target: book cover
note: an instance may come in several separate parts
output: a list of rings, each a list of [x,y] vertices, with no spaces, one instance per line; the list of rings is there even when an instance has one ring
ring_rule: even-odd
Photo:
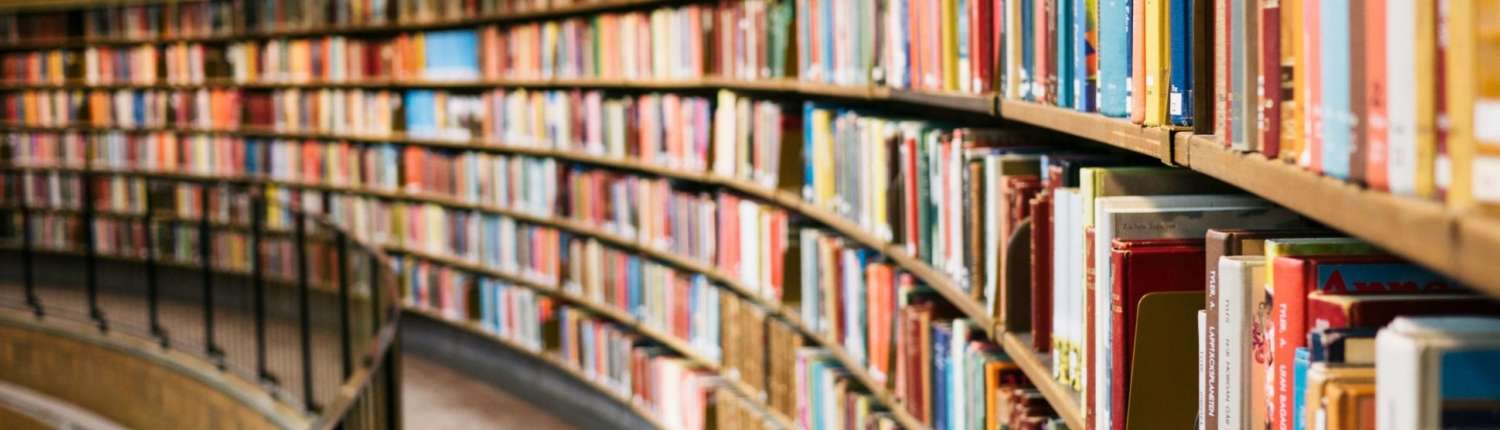
[[[1201,13],[1198,7],[1200,2],[1196,0],[1171,0],[1166,7],[1167,16],[1167,43],[1170,47],[1166,66],[1170,71],[1165,107],[1168,124],[1176,126],[1194,126],[1197,99],[1194,90],[1197,86],[1196,79],[1200,73],[1193,57],[1199,53],[1201,42],[1193,40]]]
[[[1211,381],[1216,380],[1216,386],[1210,391],[1211,407],[1216,404],[1217,428],[1247,428],[1254,412],[1251,377],[1259,367],[1253,354],[1260,343],[1258,333],[1252,323],[1261,311],[1254,303],[1263,302],[1262,294],[1266,270],[1265,257],[1256,255],[1221,256],[1215,269],[1220,277],[1217,309],[1219,326],[1216,330],[1216,365],[1210,376]]]
[[[1075,100],[1072,106],[1077,110],[1084,112],[1097,112],[1098,72],[1098,20],[1099,0],[1074,0],[1073,39],[1076,42],[1072,49],[1074,70],[1073,77],[1075,85],[1073,92]]]
[[[1362,177],[1366,185],[1374,190],[1389,191],[1388,161],[1389,157],[1388,131],[1391,123],[1387,116],[1389,92],[1387,76],[1389,62],[1386,38],[1388,33],[1387,22],[1387,2],[1383,1],[1363,2],[1364,15],[1350,19],[1363,19],[1362,41],[1364,46],[1362,61],[1356,62],[1363,73],[1363,97],[1364,115],[1360,122],[1364,144],[1363,171]]]
[[[1259,16],[1257,67],[1256,79],[1258,95],[1263,99],[1256,105],[1258,134],[1256,138],[1258,143],[1255,147],[1269,158],[1275,158],[1280,151],[1282,94],[1279,90],[1281,85],[1281,20],[1281,4],[1279,0],[1260,1]]]
[[[1416,2],[1400,0],[1385,0],[1385,9],[1385,79],[1390,84],[1385,87],[1387,107],[1386,115],[1387,121],[1386,189],[1396,195],[1415,195],[1418,159],[1418,140],[1419,96],[1417,76],[1424,63],[1419,62],[1416,43],[1418,38],[1418,6]]]
[[[1099,64],[1099,112],[1110,117],[1126,117],[1130,114],[1129,105],[1131,82],[1130,77],[1132,65],[1131,20],[1131,0],[1099,0],[1098,58]]]
[[[1141,48],[1143,56],[1143,64],[1137,72],[1142,74],[1139,88],[1144,92],[1140,103],[1141,113],[1137,122],[1149,126],[1159,126],[1165,123],[1166,115],[1166,104],[1170,75],[1171,55],[1169,37],[1168,0],[1143,0],[1141,6],[1142,28],[1144,32],[1142,36]]]
[[[1366,161],[1368,156],[1369,144],[1367,133],[1368,125],[1364,123],[1367,118],[1368,104],[1365,92],[1368,69],[1365,65],[1371,63],[1366,57],[1367,51],[1365,33],[1367,1],[1351,1],[1348,5],[1348,47],[1349,67],[1347,80],[1348,90],[1348,104],[1344,112],[1345,116],[1344,121],[1348,129],[1349,151],[1347,181],[1357,184],[1366,184]]]
[[[1213,130],[1219,143],[1226,148],[1230,147],[1232,126],[1231,127],[1232,79],[1230,70],[1234,59],[1232,42],[1234,35],[1232,28],[1232,21],[1233,0],[1213,0],[1213,61],[1214,119]]]
[[[1171,240],[1117,240],[1112,244],[1111,257],[1114,272],[1111,298],[1111,345],[1117,346],[1109,350],[1112,357],[1109,378],[1113,382],[1110,393],[1110,409],[1098,411],[1109,418],[1109,428],[1124,428],[1128,405],[1126,401],[1129,392],[1131,359],[1134,346],[1136,311],[1140,298],[1151,292],[1201,290],[1203,273],[1199,263],[1203,258],[1202,239]]]
[[[1128,73],[1129,83],[1127,111],[1132,122],[1138,124],[1143,123],[1145,111],[1145,83],[1148,72],[1146,68],[1146,37],[1145,20],[1146,0],[1131,0],[1129,7],[1128,38],[1131,55]]]
[[[1055,64],[1053,68],[1057,79],[1054,85],[1056,93],[1055,99],[1057,107],[1068,108],[1073,108],[1076,101],[1074,92],[1076,88],[1075,68],[1073,64],[1075,57],[1074,49],[1078,45],[1075,41],[1078,29],[1074,22],[1077,15],[1074,10],[1077,2],[1073,0],[1055,0],[1055,17],[1054,30],[1055,35],[1053,39]]]
[[[1032,215],[1031,238],[1031,320],[1032,347],[1039,352],[1046,353],[1051,350],[1052,319],[1051,314],[1052,308],[1053,240],[1052,193],[1044,189],[1030,202]]]
[[[950,394],[948,389],[949,381],[948,372],[951,365],[950,352],[950,345],[952,333],[952,323],[933,321],[930,328],[931,352],[930,363],[931,371],[930,385],[931,401],[929,409],[932,413],[929,422],[935,428],[948,428]]]
[[[1313,163],[1313,170],[1338,179],[1350,179],[1350,160],[1353,149],[1350,109],[1350,88],[1358,83],[1351,82],[1351,53],[1350,0],[1330,0],[1320,2],[1317,11],[1320,22],[1318,68],[1320,76],[1317,82],[1321,90],[1321,97],[1315,96],[1314,109],[1321,112],[1320,118],[1314,121],[1321,121],[1321,139],[1315,140],[1314,145],[1319,148],[1321,156]]]

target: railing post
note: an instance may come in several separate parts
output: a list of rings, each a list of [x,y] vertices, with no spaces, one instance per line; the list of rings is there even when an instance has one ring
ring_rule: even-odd
[[[387,381],[386,389],[387,393],[383,396],[386,401],[385,408],[387,410],[385,428],[390,429],[397,429],[402,428],[403,419],[401,412],[402,408],[401,389],[401,360],[400,347],[401,339],[399,326],[386,352],[387,356],[383,366]]]
[[[278,384],[277,380],[270,370],[268,364],[265,325],[265,316],[264,253],[262,248],[264,221],[265,213],[268,209],[263,187],[256,185],[251,193],[251,242],[253,303],[254,334],[257,376],[263,383],[274,385]]]
[[[381,300],[380,282],[381,276],[381,264],[379,259],[373,254],[369,255],[370,275],[370,298],[372,309],[372,333],[377,337],[381,328],[381,315],[383,311]]]
[[[89,163],[81,173],[82,191],[82,214],[85,266],[85,282],[87,303],[89,315],[100,331],[108,331],[107,321],[98,303],[98,283],[96,237],[94,188],[92,169],[92,155],[85,160]]]
[[[294,226],[298,273],[298,281],[299,329],[302,372],[301,371],[304,402],[308,410],[316,413],[322,408],[316,403],[313,373],[309,299],[310,301],[310,275],[307,263],[307,251],[308,243],[306,234],[305,215],[299,210],[294,213]]]
[[[28,175],[23,173],[17,174],[21,180],[16,184],[19,189],[18,198],[20,202],[19,208],[21,220],[21,232],[22,242],[21,247],[22,271],[25,301],[32,310],[36,318],[40,319],[45,316],[44,308],[36,291],[36,286],[33,259],[34,255],[34,245],[32,241],[32,231],[28,191],[25,185]]]
[[[214,275],[212,247],[213,243],[211,220],[210,189],[211,183],[205,181],[199,185],[200,206],[198,223],[199,231],[199,256],[202,278],[202,301],[204,324],[205,351],[210,360],[215,362],[222,371],[226,366],[223,351],[217,344],[215,339],[214,292]]]
[[[338,273],[338,281],[340,351],[342,375],[342,379],[347,380],[352,374],[353,369],[352,362],[351,328],[350,315],[350,286],[347,262],[347,256],[348,238],[342,230],[335,230],[336,240],[336,269]]]
[[[145,187],[142,200],[144,211],[142,221],[145,232],[145,264],[147,295],[148,326],[151,335],[155,337],[163,348],[169,347],[169,341],[164,328],[160,325],[159,316],[158,265],[156,247],[156,233],[154,229],[154,213],[152,205],[152,189],[150,179],[142,179]]]

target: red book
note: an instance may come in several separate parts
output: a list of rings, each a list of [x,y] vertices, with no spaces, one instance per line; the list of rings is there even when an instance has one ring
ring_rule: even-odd
[[[1111,265],[1114,272],[1111,299],[1112,316],[1111,327],[1112,380],[1110,420],[1114,428],[1125,428],[1128,404],[1129,382],[1137,308],[1142,297],[1149,293],[1179,291],[1202,291],[1204,287],[1204,248],[1202,239],[1150,239],[1146,240],[1115,240],[1112,245]]]
[[[1459,290],[1459,286],[1429,271],[1408,263],[1403,263],[1389,256],[1308,256],[1304,257],[1278,257],[1272,263],[1271,274],[1273,287],[1271,305],[1274,321],[1278,321],[1273,330],[1271,371],[1277,381],[1290,377],[1296,349],[1305,345],[1308,331],[1308,294],[1316,290],[1331,295],[1449,292]],[[1268,418],[1275,428],[1289,428],[1291,422],[1292,386],[1278,383],[1273,385],[1275,406],[1270,409],[1277,413]]]
[[[1388,190],[1389,186],[1387,151],[1388,124],[1386,117],[1387,113],[1386,86],[1386,2],[1375,1],[1365,3],[1364,32],[1365,61],[1361,65],[1364,71],[1364,86],[1366,107],[1365,116],[1359,123],[1365,129],[1364,133],[1368,147],[1366,154],[1365,179],[1370,188],[1378,190]]]
[[[1031,244],[1032,248],[1031,285],[1032,308],[1031,313],[1031,328],[1033,347],[1038,351],[1044,353],[1050,351],[1051,341],[1051,329],[1052,259],[1052,195],[1049,189],[1038,194],[1030,203],[1032,216]]]
[[[1280,10],[1279,1],[1267,1],[1262,4],[1260,20],[1259,65],[1258,82],[1261,100],[1258,107],[1259,148],[1266,157],[1274,159],[1278,156],[1281,131],[1281,109],[1283,96],[1281,92],[1281,55]]]
[[[1307,313],[1309,328],[1380,327],[1384,326],[1399,316],[1440,315],[1500,315],[1500,303],[1481,296],[1463,293],[1441,294],[1339,295],[1316,291],[1309,294]]]

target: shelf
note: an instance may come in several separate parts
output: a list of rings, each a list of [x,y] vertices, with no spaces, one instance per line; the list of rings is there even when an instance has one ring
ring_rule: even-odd
[[[340,25],[268,30],[254,30],[204,35],[141,38],[121,37],[108,37],[73,39],[64,39],[0,44],[0,51],[8,50],[50,49],[94,45],[130,45],[148,43],[211,42],[330,35],[350,35],[432,30],[520,21],[541,20],[639,7],[674,4],[676,0],[602,0],[598,1],[578,1],[574,4],[530,10],[513,11],[456,19],[448,19],[425,22],[402,22]],[[26,9],[64,9],[103,6],[98,2],[79,0],[44,1],[40,0],[23,0],[0,8],[6,11]],[[165,3],[170,0],[113,0],[113,4]]]
[[[1004,119],[1061,132],[1161,159],[1165,162],[1172,160],[1172,136],[1175,130],[1170,128],[1141,126],[1124,119],[1112,118],[1095,113],[1081,112],[1076,110],[1013,100],[1001,100],[998,113]]]
[[[1048,356],[1038,353],[1031,348],[1030,334],[1007,332],[997,340],[1008,355],[1021,369],[1031,382],[1043,395],[1059,416],[1063,418],[1069,429],[1085,429],[1084,417],[1079,402],[1079,393],[1071,388],[1065,386],[1053,378]]]
[[[197,83],[87,83],[74,80],[62,83],[0,83],[0,91],[75,89],[145,89],[182,90],[230,87],[252,89],[408,89],[484,90],[502,88],[582,88],[608,90],[658,91],[706,91],[724,89],[748,92],[792,95],[808,98],[819,98],[860,102],[886,102],[981,115],[994,115],[996,99],[991,95],[927,92],[870,85],[864,86],[845,86],[787,79],[771,79],[750,81],[713,77],[684,79],[607,79],[585,78],[509,78],[466,80],[391,79],[385,78],[337,81],[266,81],[244,82],[227,79],[210,79]]]
[[[1495,256],[1500,255],[1500,219],[1478,213],[1456,213],[1441,202],[1397,195],[1368,189],[1333,178],[1321,176],[1280,160],[1270,160],[1257,153],[1243,153],[1226,149],[1211,136],[1180,134],[1176,144],[1178,161],[1194,170],[1219,179],[1305,215],[1326,225],[1367,241],[1431,269],[1453,277],[1492,296],[1500,296],[1500,265],[1495,265]]]

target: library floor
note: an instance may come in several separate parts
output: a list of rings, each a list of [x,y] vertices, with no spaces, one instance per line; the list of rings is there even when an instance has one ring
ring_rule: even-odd
[[[565,430],[572,429],[566,422],[539,409],[513,394],[467,377],[460,373],[410,354],[402,354],[403,420],[406,428],[435,430],[485,428],[492,429]]]
[[[495,429],[568,430],[573,426],[518,397],[522,393],[511,393],[411,354],[402,354],[403,416],[405,427],[435,430],[484,428]],[[296,392],[300,389],[299,378],[285,376],[295,375],[295,332],[289,321],[269,320],[269,368],[283,376],[283,391]],[[250,325],[248,315],[222,311],[214,318],[228,360],[238,364],[249,363],[252,351],[244,335]],[[173,344],[189,348],[201,344],[201,330],[191,330],[201,316],[201,309],[191,303],[163,300],[160,311],[164,324],[176,328]],[[99,301],[117,327],[144,327],[144,304],[139,297],[101,292]],[[86,295],[77,288],[43,288],[37,292],[53,315],[77,316],[86,315]],[[0,306],[11,313],[19,310],[20,287],[0,281]],[[335,370],[315,372],[319,386],[332,387],[338,383]],[[314,329],[314,345],[336,345],[337,337]],[[318,362],[327,362],[323,358],[335,353],[334,348],[315,348]],[[320,399],[333,393],[319,389]]]

